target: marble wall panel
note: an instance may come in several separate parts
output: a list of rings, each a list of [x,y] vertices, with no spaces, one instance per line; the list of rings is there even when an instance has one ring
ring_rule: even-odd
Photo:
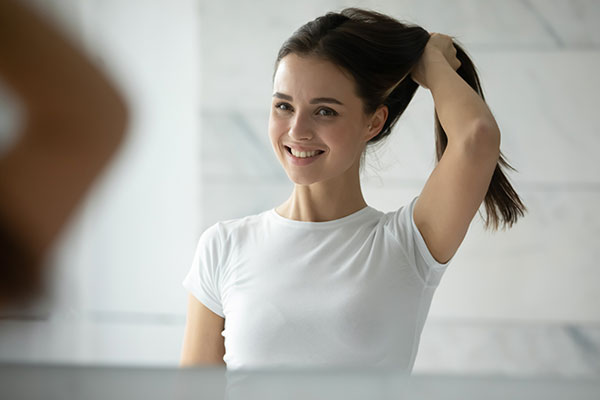
[[[556,324],[511,323],[485,322],[470,320],[456,320],[452,321],[431,319],[426,323],[421,337],[421,341],[413,372],[417,374],[422,373],[487,375],[520,376],[540,376],[597,378],[600,374],[600,341],[598,337],[600,326],[596,325],[573,326]]]
[[[169,319],[166,323],[158,318],[147,318],[143,321],[136,320],[135,315],[130,315],[120,319],[98,319],[89,314],[87,318],[56,318],[44,321],[26,321],[16,320],[0,321],[0,362],[20,362],[36,364],[133,365],[174,366],[178,365],[183,341],[184,324],[183,317]]]
[[[600,2],[597,0],[572,0],[568,1],[556,0],[528,0],[527,2],[533,6],[540,17],[541,22],[551,30],[553,36],[557,38],[561,47],[570,48],[585,48],[598,50],[600,43],[600,24],[597,23],[600,19]]]
[[[221,3],[202,0],[200,8],[203,23],[201,28],[204,80],[205,107],[219,109],[235,107],[240,108],[255,108],[269,102],[273,65],[278,49],[287,37],[303,24],[331,10],[340,10],[347,6],[371,8],[391,14],[398,18],[421,24],[428,30],[453,35],[469,49],[492,51],[511,50],[524,51],[558,49],[561,41],[551,34],[545,19],[541,18],[538,11],[543,5],[532,6],[529,2],[518,0],[502,0],[484,1],[468,0],[448,2],[443,0],[427,1],[414,0],[406,1],[309,1],[287,4],[282,8],[281,3],[270,0],[258,3],[237,2],[234,8]],[[580,20],[567,14],[563,23],[567,26],[578,24]]]

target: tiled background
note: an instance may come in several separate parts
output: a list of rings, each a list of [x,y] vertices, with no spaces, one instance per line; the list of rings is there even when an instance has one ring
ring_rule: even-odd
[[[414,372],[497,373],[510,375],[553,374],[569,376],[600,376],[600,218],[596,212],[600,199],[599,160],[600,130],[596,121],[600,83],[600,1],[516,0],[311,1],[295,2],[194,1],[162,2],[73,1],[55,0],[52,12],[82,33],[83,44],[104,61],[125,88],[137,113],[135,128],[127,148],[87,202],[57,251],[58,287],[53,301],[28,312],[6,316],[0,323],[0,360],[11,360],[174,365],[178,359],[185,316],[185,294],[179,284],[188,267],[198,233],[216,221],[258,213],[282,203],[293,189],[270,147],[266,132],[274,58],[279,46],[298,26],[328,11],[350,6],[371,7],[436,32],[453,35],[463,44],[477,66],[487,100],[502,130],[502,150],[519,172],[510,176],[530,212],[509,232],[485,233],[476,219],[435,294]],[[433,105],[430,94],[421,88],[386,144],[368,155],[362,188],[368,204],[385,211],[400,207],[418,193],[433,166]]]

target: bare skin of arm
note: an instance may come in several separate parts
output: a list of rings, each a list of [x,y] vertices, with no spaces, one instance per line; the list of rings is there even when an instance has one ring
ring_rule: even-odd
[[[412,75],[413,80],[431,91],[439,120],[448,137],[448,145],[442,157],[428,179],[414,207],[414,221],[434,258],[439,262],[444,263],[451,259],[462,242],[470,224],[485,196],[499,157],[500,131],[492,114],[483,100],[456,72],[461,63],[456,58],[456,51],[449,36],[434,33],[430,38],[423,56]]]
[[[126,105],[115,87],[61,32],[20,2],[11,0],[0,0],[0,77],[17,96],[24,106],[25,120],[16,142],[0,160],[0,208],[4,221],[23,242],[36,260],[42,260],[66,221],[100,172],[118,148],[124,136],[128,118]]]
[[[223,358],[225,353],[224,338],[221,334],[224,328],[224,319],[210,310],[190,294],[188,297],[188,307],[186,325],[183,346],[180,363],[181,367],[204,365],[212,365],[225,366]]]

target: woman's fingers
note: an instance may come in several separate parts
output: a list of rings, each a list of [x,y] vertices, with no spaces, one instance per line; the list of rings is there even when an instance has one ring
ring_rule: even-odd
[[[456,59],[456,60],[454,64],[455,65],[452,65],[455,71],[463,64],[459,61],[461,60]]]
[[[436,47],[444,56],[453,69],[456,70],[461,66],[461,63],[456,56],[457,50],[454,44],[451,36],[435,32],[430,34],[430,38],[427,45]]]

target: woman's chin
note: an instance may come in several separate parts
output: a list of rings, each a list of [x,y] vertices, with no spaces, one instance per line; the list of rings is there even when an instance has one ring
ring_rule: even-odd
[[[289,173],[287,175],[291,182],[297,185],[310,185],[319,182],[319,180],[313,177],[305,176],[300,175],[302,174],[295,174],[293,175]]]

